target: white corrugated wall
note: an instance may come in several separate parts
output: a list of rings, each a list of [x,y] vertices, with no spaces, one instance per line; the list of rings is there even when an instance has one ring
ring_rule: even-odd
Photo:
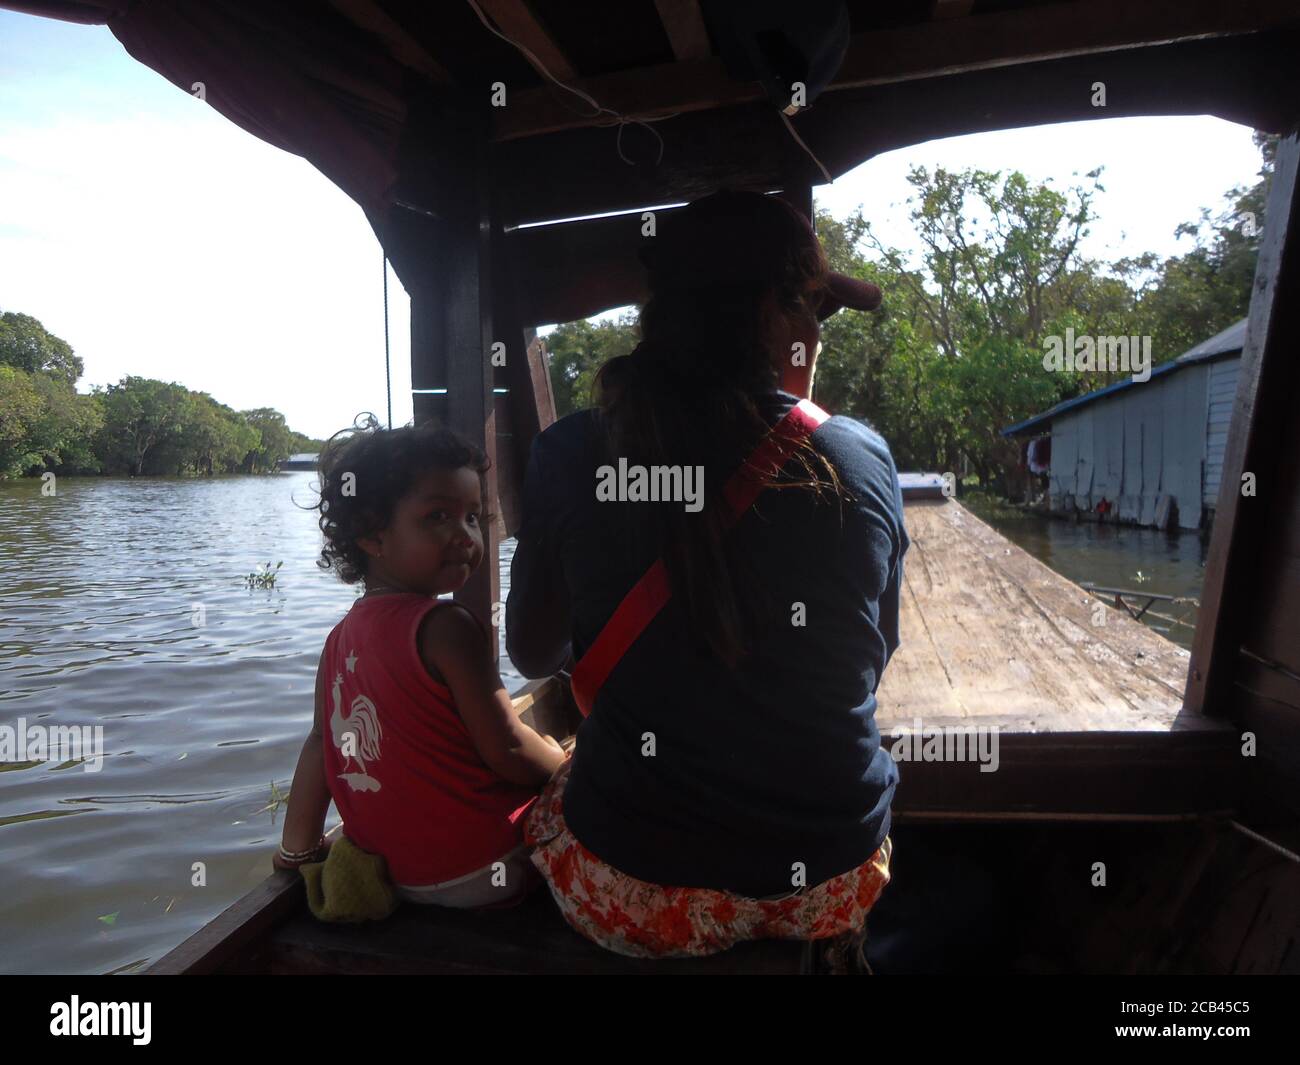
[[[1085,405],[1056,419],[1052,425],[1053,444],[1050,483],[1051,507],[1058,510],[1093,510],[1104,497],[1126,522],[1152,524],[1160,495],[1171,495],[1177,503],[1179,526],[1191,530],[1200,526],[1206,489],[1203,485],[1207,434],[1207,383],[1211,366],[1193,364]]]
[[[1241,358],[1237,356],[1212,363],[1210,367],[1208,390],[1204,500],[1206,506],[1213,508],[1217,505],[1224,457],[1236,390]]]

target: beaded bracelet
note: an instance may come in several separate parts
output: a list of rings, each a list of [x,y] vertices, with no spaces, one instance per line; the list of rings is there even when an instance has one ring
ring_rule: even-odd
[[[302,864],[316,856],[324,845],[324,835],[314,847],[300,852],[288,852],[281,843],[279,850],[279,856],[283,862],[294,864]]]

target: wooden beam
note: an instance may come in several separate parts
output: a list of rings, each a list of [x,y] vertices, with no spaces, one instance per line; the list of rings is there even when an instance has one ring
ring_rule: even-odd
[[[813,190],[811,182],[804,181],[790,184],[777,195],[799,211],[806,218],[811,222],[815,222],[813,199]]]
[[[647,297],[645,273],[636,254],[646,238],[641,235],[643,212],[632,213],[520,228],[505,235],[503,256],[512,265],[512,282],[523,324],[536,325],[574,321],[620,307],[641,303]],[[812,186],[808,180],[790,182],[778,195],[811,220],[812,214]],[[659,225],[682,208],[657,208],[654,212]]]
[[[532,441],[539,430],[533,378],[530,371],[528,346],[536,340],[521,314],[521,297],[526,290],[519,283],[520,272],[507,235],[498,230],[493,236],[493,310],[494,342],[504,346],[504,365],[494,367],[496,387],[502,391],[495,393],[497,493],[502,536],[515,536],[522,517],[523,480]]]
[[[331,5],[342,15],[355,25],[378,38],[390,54],[402,65],[421,74],[435,83],[449,84],[451,80],[449,73],[402,25],[391,17],[373,0],[330,0]]]
[[[543,431],[556,421],[557,415],[549,372],[549,355],[544,340],[536,335],[535,331],[530,328],[527,332],[527,340],[528,372],[530,376],[534,410],[537,421],[537,432]]]
[[[499,226],[484,175],[486,147],[483,130],[449,131],[443,145],[461,164],[442,191],[445,210],[436,220],[418,217],[403,224],[424,237],[418,244],[407,236],[401,252],[409,275],[404,280],[411,297],[411,373],[415,422],[445,424],[485,451],[490,462],[483,505],[494,510],[498,506],[495,375],[490,353],[493,340],[492,231]],[[500,532],[497,522],[483,526],[484,562],[455,596],[491,629],[493,658],[499,653],[494,617],[500,597],[498,555]]]
[[[1077,1],[956,19],[945,19],[856,35],[851,41],[843,63],[828,92],[1165,43],[1248,33],[1298,24],[1300,15],[1293,0],[1246,0],[1226,6],[1218,0],[1152,0],[1136,6],[1129,0]],[[602,105],[629,117],[643,118],[723,107],[764,98],[757,83],[743,84],[730,79],[720,59],[712,58],[623,71],[573,82]],[[559,101],[549,87],[515,92],[509,108],[499,109],[494,119],[493,140],[504,141],[606,122],[609,116],[585,116],[573,110],[570,101]]]
[[[766,191],[783,187],[792,178],[810,178],[814,165],[793,141],[771,107],[764,103],[735,108],[722,123],[714,113],[686,114],[655,126],[663,141],[662,163],[657,162],[660,144],[637,125],[623,129],[622,152],[636,164],[628,166],[615,150],[615,129],[572,129],[546,138],[543,143],[522,140],[493,145],[493,167],[505,221],[512,225],[689,201],[727,185]],[[549,172],[564,173],[563,181],[538,182],[530,175]]]
[[[957,820],[1005,821],[1020,820],[1171,820],[1235,810],[1242,767],[1239,738],[1228,728],[1215,731],[1177,732],[1003,732],[999,735],[997,772],[981,773],[976,762],[905,762],[900,765],[901,782],[891,806],[898,821]]]
[[[1192,649],[1185,699],[1186,709],[1208,715],[1228,715],[1232,709],[1229,688],[1236,670],[1244,614],[1255,607],[1250,591],[1259,589],[1249,578],[1255,566],[1261,504],[1278,485],[1269,483],[1267,471],[1276,467],[1275,449],[1281,425],[1294,416],[1292,397],[1276,392],[1283,362],[1296,358],[1293,342],[1298,333],[1296,301],[1300,296],[1300,134],[1293,132],[1278,144],[1260,245],[1230,431],[1225,451],[1220,491],[1207,562],[1198,623]],[[1255,474],[1255,495],[1243,496],[1243,474]]]
[[[473,226],[473,247],[465,241],[466,256],[446,257],[443,265],[456,277],[449,290],[453,305],[449,310],[448,350],[448,424],[486,452],[489,462],[483,504],[494,509],[498,506],[495,382],[496,374],[489,355],[496,338],[493,326],[491,234],[498,223],[482,177],[482,161],[480,157],[472,175],[478,193],[476,213],[466,220]],[[483,524],[484,561],[454,598],[476,614],[490,630],[492,659],[499,656],[498,626],[494,622],[500,600],[499,567],[499,526],[496,522]]]
[[[636,213],[517,229],[507,234],[504,244],[512,268],[522,324],[531,326],[580,320],[619,306],[640,302],[644,295],[644,271],[635,255],[642,242],[640,213]],[[671,209],[655,212],[661,216],[673,213]]]
[[[1122,50],[843,91],[825,96],[797,120],[799,133],[834,176],[838,177],[871,157],[898,148],[950,136],[1071,121],[1150,115],[1211,115],[1263,129],[1282,130],[1295,114],[1300,72],[1288,58],[1300,44],[1300,33],[1294,30]],[[1107,86],[1107,106],[1093,107],[1090,86],[1099,80]]]
[[[545,77],[547,73],[560,81],[569,82],[576,78],[578,73],[550,34],[538,20],[524,0],[478,0],[479,5],[502,33],[516,44],[524,46],[533,55],[523,54],[530,64]],[[547,87],[539,91],[550,92],[551,88]]]
[[[707,59],[712,53],[711,42],[697,0],[655,0],[655,5],[671,45],[674,55],[679,62]]]
[[[1142,115],[1210,115],[1276,132],[1293,118],[1300,93],[1300,67],[1289,59],[1300,46],[1300,31],[1282,31],[1107,53],[827,94],[796,121],[801,136],[836,177],[876,155],[942,137],[1060,122]],[[654,165],[658,146],[636,125],[624,129],[623,150],[639,164],[628,167],[613,150],[615,131],[608,129],[569,130],[542,138],[494,144],[492,151],[503,211],[508,225],[690,200],[727,184],[769,191],[802,179],[823,182],[811,160],[792,140],[775,112],[765,101],[718,112],[693,112],[655,126],[664,143],[662,164]],[[1108,84],[1108,107],[1092,107],[1089,87],[1097,79]],[[540,184],[530,175],[563,169],[565,181]]]
[[[647,118],[697,111],[762,99],[763,95],[756,85],[736,82],[728,76],[720,59],[705,59],[615,72],[597,77],[573,80],[570,84],[591,96],[603,107],[614,109],[628,117]],[[553,87],[515,91],[508,106],[495,115],[493,140],[506,141],[610,122],[610,117],[603,112],[589,117],[574,112],[574,101],[556,99]]]

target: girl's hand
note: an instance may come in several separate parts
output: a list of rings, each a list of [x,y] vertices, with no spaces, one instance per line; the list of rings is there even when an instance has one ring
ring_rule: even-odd
[[[275,869],[281,871],[295,871],[299,867],[298,863],[287,863],[280,857],[278,851],[272,856],[272,862]]]
[[[325,838],[312,856],[299,862],[289,862],[282,858],[278,850],[271,858],[275,869],[285,871],[296,871],[300,866],[309,862],[323,861],[327,856],[333,841]]]

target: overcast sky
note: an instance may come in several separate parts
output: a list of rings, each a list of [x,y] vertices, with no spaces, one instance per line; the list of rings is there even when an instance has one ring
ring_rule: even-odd
[[[129,56],[108,30],[0,11],[0,310],[30,313],[73,346],[86,365],[81,390],[131,374],[176,381],[239,410],[268,405],[284,412],[291,427],[314,436],[328,436],[368,408],[384,416],[385,396],[382,250],[360,208],[309,163],[256,139]],[[1206,117],[1093,121],[940,140],[880,156],[816,192],[816,203],[842,218],[860,203],[887,243],[914,248],[907,217],[905,176],[910,165],[1017,170],[1064,190],[1086,171],[1103,164],[1104,194],[1086,253],[1106,260],[1150,250],[1166,256],[1191,246],[1173,237],[1178,223],[1197,219],[1201,206],[1219,210],[1230,187],[1254,183],[1260,163],[1248,128]],[[390,269],[389,305],[395,425],[410,419],[409,300]]]

